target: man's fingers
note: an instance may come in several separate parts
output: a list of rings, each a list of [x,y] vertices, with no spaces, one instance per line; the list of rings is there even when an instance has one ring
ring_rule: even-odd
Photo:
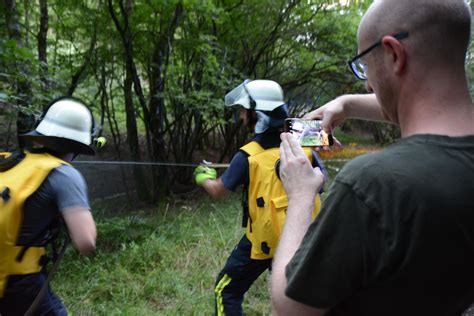
[[[288,160],[288,154],[292,153],[288,143],[287,138],[288,133],[283,133],[280,135],[281,141],[282,139],[280,146],[280,160],[282,165],[286,164],[286,163]]]
[[[290,133],[282,133],[281,136],[282,141],[280,147],[280,156],[281,166],[285,166],[291,161],[302,161],[308,159],[303,149],[294,135]]]
[[[327,177],[323,171],[322,171],[320,167],[315,167],[313,168],[315,173],[317,177],[321,179],[322,181],[321,185],[322,185],[327,181]]]
[[[315,172],[315,173],[319,176],[324,178],[324,174],[320,168],[321,167],[315,167],[313,168]]]
[[[332,122],[333,117],[333,113],[327,111],[322,119],[322,126],[324,130],[328,133],[331,133],[333,128],[334,122]]]
[[[318,120],[322,120],[322,126],[324,130],[328,133],[330,133],[335,125],[333,121],[332,122],[334,113],[331,113],[333,112],[327,110],[326,106],[323,106],[311,112],[306,114],[303,118],[306,119]]]
[[[324,110],[321,108],[319,108],[315,110],[304,115],[303,118],[306,119],[319,119],[323,118],[323,114]]]
[[[288,143],[291,150],[293,156],[297,157],[306,156],[301,146],[296,138],[293,134],[288,134],[287,137]]]

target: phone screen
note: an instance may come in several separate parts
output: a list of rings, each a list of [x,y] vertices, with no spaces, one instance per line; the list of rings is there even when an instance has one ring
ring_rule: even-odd
[[[328,146],[333,145],[333,139],[332,135],[325,132],[322,127],[322,120],[312,120],[293,118],[289,118],[285,120],[285,131],[293,133],[297,138],[301,146],[309,147]]]

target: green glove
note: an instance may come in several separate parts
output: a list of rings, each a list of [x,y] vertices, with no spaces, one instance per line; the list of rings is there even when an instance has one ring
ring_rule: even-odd
[[[106,142],[106,138],[101,136],[96,139],[96,146],[97,148],[101,148],[105,146]]]
[[[195,180],[196,184],[201,185],[208,179],[215,180],[217,177],[217,173],[216,169],[212,168],[202,165],[198,166],[194,171]]]

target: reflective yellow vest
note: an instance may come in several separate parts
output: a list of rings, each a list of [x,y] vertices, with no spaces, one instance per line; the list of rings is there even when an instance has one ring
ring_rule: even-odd
[[[32,195],[40,186],[52,170],[63,164],[69,164],[58,158],[46,153],[35,154],[26,152],[26,157],[13,167],[0,173],[0,193],[2,193],[0,200],[0,297],[3,297],[9,275],[19,275],[35,273],[39,272],[42,267],[40,263],[41,258],[45,253],[45,247],[29,247],[20,260],[20,256],[23,248],[22,246],[17,246],[17,242],[23,220],[23,206],[26,199]],[[3,157],[10,154],[3,153]]]
[[[277,163],[280,157],[279,148],[272,148],[265,150],[256,142],[251,142],[240,148],[240,149],[248,154],[249,170],[248,203],[248,208],[249,214],[246,227],[246,235],[252,245],[251,254],[251,258],[260,260],[273,258],[282,230],[285,219],[288,202],[285,190],[275,171]],[[313,221],[320,209],[320,198],[317,194],[313,211]],[[310,148],[304,148],[305,152],[312,163],[313,157]]]

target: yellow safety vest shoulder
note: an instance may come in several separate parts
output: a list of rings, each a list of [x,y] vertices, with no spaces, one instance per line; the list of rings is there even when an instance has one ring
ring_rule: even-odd
[[[252,245],[251,254],[252,259],[262,260],[272,258],[275,252],[281,233],[286,216],[286,212],[288,201],[284,188],[276,172],[276,166],[280,157],[279,148],[263,149],[258,143],[253,141],[247,144],[240,149],[248,154],[249,170],[248,203],[249,216],[247,221],[246,234]],[[313,219],[315,218],[320,209],[320,198],[317,194],[313,211]],[[305,152],[311,162],[313,158],[310,148],[304,148]]]
[[[36,273],[40,271],[42,267],[40,263],[41,258],[45,253],[44,247],[30,247],[22,254],[23,246],[17,246],[17,242],[23,220],[23,206],[27,198],[33,194],[41,185],[52,170],[63,164],[70,164],[58,158],[46,153],[31,153],[25,152],[26,156],[17,164],[11,168],[0,173],[0,191],[1,195],[0,200],[0,297],[3,297],[9,275],[18,275]],[[3,153],[2,156],[8,156],[8,153]]]

